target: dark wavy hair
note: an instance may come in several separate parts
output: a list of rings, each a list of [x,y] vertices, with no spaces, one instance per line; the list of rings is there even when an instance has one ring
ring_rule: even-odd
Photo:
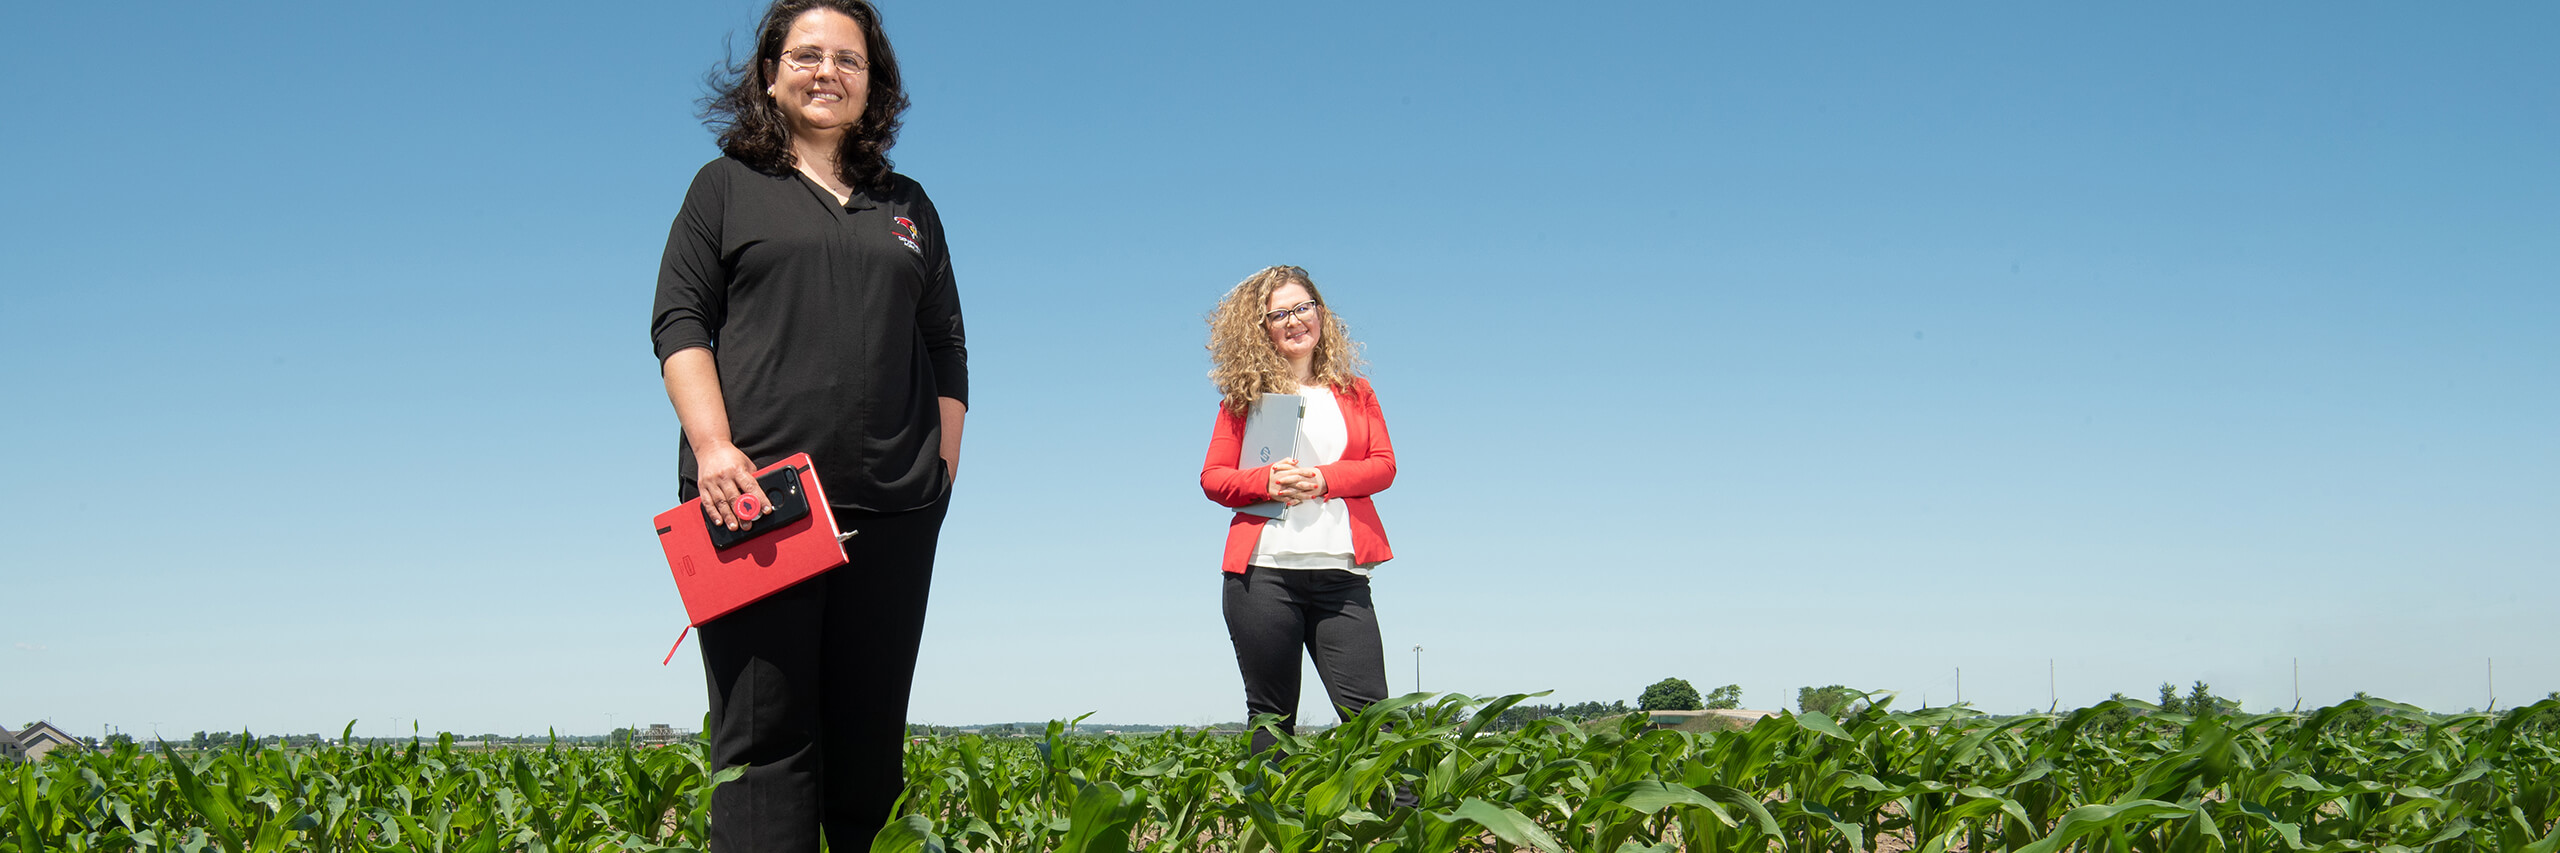
[[[901,116],[909,106],[894,53],[875,8],[866,0],[776,0],[761,19],[752,56],[714,70],[705,79],[712,93],[701,100],[704,123],[716,132],[722,152],[768,174],[785,174],[794,168],[789,125],[766,91],[773,82],[785,37],[802,14],[819,9],[834,10],[854,19],[865,35],[868,65],[868,96],[861,116],[844,138],[838,152],[840,177],[856,189],[875,190],[887,187],[893,164],[887,156],[901,127]]]

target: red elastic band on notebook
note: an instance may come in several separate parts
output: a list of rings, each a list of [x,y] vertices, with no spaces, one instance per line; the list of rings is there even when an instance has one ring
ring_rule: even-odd
[[[672,658],[675,653],[681,646],[690,630],[691,626],[689,625],[681,631],[678,638],[670,649],[666,657],[662,662],[662,666],[667,665],[671,662]]]

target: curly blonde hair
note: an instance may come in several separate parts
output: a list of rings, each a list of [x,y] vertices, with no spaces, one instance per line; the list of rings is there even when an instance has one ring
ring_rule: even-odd
[[[1284,265],[1268,267],[1243,280],[1225,295],[1207,318],[1210,333],[1207,346],[1214,364],[1208,374],[1222,394],[1222,405],[1233,414],[1245,415],[1264,393],[1294,394],[1298,389],[1289,365],[1272,344],[1264,318],[1272,292],[1293,282],[1303,287],[1318,306],[1323,323],[1311,367],[1313,383],[1338,388],[1348,387],[1361,371],[1360,347],[1347,335],[1347,326],[1302,268]]]

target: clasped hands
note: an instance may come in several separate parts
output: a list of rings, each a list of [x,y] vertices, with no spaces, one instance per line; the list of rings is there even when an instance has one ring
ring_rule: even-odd
[[[1318,467],[1302,465],[1292,456],[1273,464],[1270,469],[1267,491],[1271,498],[1292,506],[1305,501],[1320,500],[1326,495],[1327,487],[1323,473]]]

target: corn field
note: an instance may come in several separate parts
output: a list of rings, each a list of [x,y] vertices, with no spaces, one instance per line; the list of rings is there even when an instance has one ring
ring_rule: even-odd
[[[2560,698],[2505,712],[2447,715],[2361,698],[2304,714],[2180,716],[2121,699],[2064,714],[1990,718],[1961,707],[1895,712],[1885,700],[1841,716],[1781,715],[1732,732],[1649,730],[1643,715],[1590,727],[1549,719],[1506,733],[1489,725],[1525,695],[1486,701],[1418,693],[1375,705],[1341,727],[1282,740],[1280,756],[1248,757],[1235,734],[1080,737],[1058,722],[1038,739],[926,738],[907,751],[909,790],[874,851],[1678,851],[2288,851],[2399,850],[2560,851]],[[0,851],[575,851],[700,849],[706,836],[708,791],[736,771],[711,772],[700,748],[457,751],[449,741],[317,749],[57,752],[40,763],[0,768]]]

